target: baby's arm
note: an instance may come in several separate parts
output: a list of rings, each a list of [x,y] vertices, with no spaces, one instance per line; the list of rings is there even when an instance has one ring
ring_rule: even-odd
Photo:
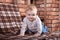
[[[24,36],[27,26],[27,21],[26,16],[23,20],[23,22],[21,26],[21,30],[20,35]],[[25,26],[25,27],[24,28],[24,26]]]
[[[21,25],[20,36],[24,36],[26,29],[27,25],[26,24],[22,22]]]
[[[41,35],[42,31],[42,26],[40,18],[38,16],[37,21],[37,29],[38,33],[36,33]]]

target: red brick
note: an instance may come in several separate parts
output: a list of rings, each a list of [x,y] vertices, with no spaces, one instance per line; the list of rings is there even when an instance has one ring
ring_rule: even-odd
[[[35,4],[40,4],[45,2],[41,0],[39,0],[35,2],[37,3]]]
[[[0,0],[0,2],[3,2],[3,0]]]
[[[59,9],[60,8],[46,8],[46,11],[53,11],[53,12],[57,11],[58,13]]]
[[[47,9],[48,8],[52,7],[52,4],[46,4]]]
[[[45,4],[40,4],[39,7],[45,7]]]
[[[60,20],[58,24],[59,26],[60,28]]]
[[[47,26],[50,28],[54,27],[57,28],[58,26],[58,24],[54,24],[50,23],[51,24],[47,23]]]
[[[58,9],[59,5],[60,4],[52,4],[51,3],[52,7],[57,7]]]
[[[45,9],[43,8],[37,8],[39,12],[40,11],[45,11]]]
[[[52,23],[58,23],[60,21],[56,20],[52,20]]]
[[[24,4],[26,2],[23,0],[17,0],[17,4],[18,3]]]
[[[40,8],[40,4],[37,4],[36,7],[39,8]]]
[[[48,28],[48,31],[51,32],[52,30],[52,28]]]
[[[56,3],[58,1],[56,0],[52,0],[53,3]]]
[[[25,5],[28,5],[30,0],[23,0],[25,1]]]
[[[58,31],[60,31],[60,22],[58,25]]]
[[[47,15],[50,16],[50,15],[53,16],[59,15],[59,12],[47,12]]]
[[[52,0],[46,0],[47,3],[52,3]]]
[[[45,22],[49,24],[50,23],[51,25],[52,21],[53,20],[46,20]]]
[[[57,31],[58,29],[58,27],[52,27],[52,24],[49,24],[47,25],[50,32]],[[49,28],[49,26],[50,26],[50,27]]]
[[[40,12],[40,15],[43,16],[45,15],[45,12]]]
[[[27,6],[27,5],[19,3],[18,6],[20,9],[21,7],[26,8]]]
[[[49,17],[47,14],[45,18],[46,18],[46,21]]]
[[[58,16],[46,16],[46,19],[52,19],[50,20],[54,19],[58,19],[60,17]]]
[[[40,16],[40,12],[37,12],[37,15]]]
[[[52,28],[52,24],[47,24],[47,27]]]
[[[49,16],[49,18],[54,19],[58,19],[59,16]]]
[[[59,31],[60,29],[60,23],[57,25],[59,25],[58,28]]]
[[[10,3],[12,3],[13,0],[5,0],[5,2]]]
[[[52,28],[52,32],[57,31],[59,29],[57,28]]]
[[[52,24],[52,27],[58,28],[58,24]]]

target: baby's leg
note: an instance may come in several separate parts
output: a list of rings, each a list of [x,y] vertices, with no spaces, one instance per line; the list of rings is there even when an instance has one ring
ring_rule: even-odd
[[[31,30],[27,29],[25,33],[26,34],[31,34],[29,35],[33,34]]]

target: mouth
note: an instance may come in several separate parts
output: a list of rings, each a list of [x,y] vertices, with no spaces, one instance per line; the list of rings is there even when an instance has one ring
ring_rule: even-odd
[[[31,17],[30,21],[34,21]]]

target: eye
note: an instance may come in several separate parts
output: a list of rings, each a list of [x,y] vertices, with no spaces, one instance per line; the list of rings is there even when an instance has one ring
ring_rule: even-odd
[[[32,14],[32,16],[35,16],[35,14]]]
[[[31,15],[29,14],[28,14],[29,16]]]

